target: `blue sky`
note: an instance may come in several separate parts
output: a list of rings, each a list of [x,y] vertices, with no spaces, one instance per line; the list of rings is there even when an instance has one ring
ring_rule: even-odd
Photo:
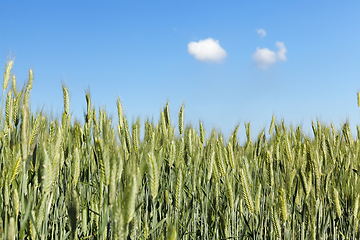
[[[43,110],[59,117],[63,109],[61,81],[68,85],[70,96],[70,109],[74,117],[82,120],[86,109],[85,90],[90,89],[92,102],[97,108],[106,106],[107,111],[116,118],[116,99],[119,95],[128,120],[152,118],[157,121],[163,106],[169,100],[172,124],[177,127],[178,113],[181,106],[185,102],[185,121],[197,127],[199,120],[203,121],[207,134],[214,127],[228,137],[237,124],[241,125],[238,136],[241,142],[245,140],[244,122],[251,121],[252,136],[256,137],[264,127],[267,132],[273,113],[278,121],[284,119],[287,124],[299,125],[311,135],[311,121],[318,119],[325,124],[333,123],[337,128],[349,118],[353,132],[360,121],[360,112],[357,106],[357,92],[360,88],[360,1],[174,1],[155,1],[0,1],[0,56],[4,65],[9,56],[15,57],[12,73],[16,75],[19,88],[26,81],[29,67],[34,70],[34,84],[31,97],[32,111]]]

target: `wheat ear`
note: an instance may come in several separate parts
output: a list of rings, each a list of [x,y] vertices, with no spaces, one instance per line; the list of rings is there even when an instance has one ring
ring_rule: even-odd
[[[262,187],[261,183],[260,183],[257,189],[257,192],[255,198],[255,211],[258,215],[260,212],[260,203],[261,197]]]
[[[43,169],[44,167],[43,176],[43,188],[45,195],[50,193],[52,187],[53,181],[53,175],[52,164],[50,159],[47,153],[46,149],[44,149],[44,162]]]
[[[85,205],[82,210],[81,218],[82,222],[81,227],[82,225],[82,230],[84,234],[87,234],[87,230],[88,216],[88,212],[87,205]]]
[[[67,116],[69,113],[69,94],[67,89],[65,85],[63,84],[62,88],[63,90],[64,107],[64,112]]]
[[[233,151],[235,151],[235,149],[237,141],[237,133],[240,126],[239,123],[234,130],[233,134],[232,135],[232,143]]]
[[[170,148],[169,160],[168,163],[171,168],[174,163],[176,154],[176,148],[174,140],[172,140]]]
[[[129,154],[131,151],[131,145],[130,136],[129,129],[127,121],[127,120],[124,116],[124,124],[125,136],[126,144],[128,152]]]
[[[19,154],[18,154],[16,162],[14,164],[10,180],[9,184],[11,184],[14,179],[15,179],[16,175],[20,172],[21,168],[20,168],[22,161],[21,155]]]
[[[248,124],[245,123],[246,134],[247,138],[247,143],[251,143],[252,142],[251,139],[251,133],[250,122],[246,123]]]
[[[171,221],[167,228],[166,234],[166,238],[164,239],[169,240],[174,240],[178,239],[176,228],[175,224],[172,222]]]
[[[167,134],[167,125],[166,123],[164,111],[161,111],[160,115],[160,119],[161,123],[162,131],[164,138]]]
[[[266,171],[267,181],[270,187],[272,187],[274,184],[274,178],[273,165],[273,161],[271,157],[269,152],[267,152],[266,155]]]
[[[43,117],[40,115],[38,115],[36,119],[30,136],[29,145],[29,154],[32,155],[37,141],[36,141],[38,136],[41,124]]]
[[[233,147],[230,141],[229,140],[228,147],[228,152],[230,165],[232,169],[235,169],[235,160],[233,151]]]
[[[244,169],[243,167],[240,171],[240,176],[243,192],[243,196],[246,204],[250,213],[252,214],[254,212],[254,208],[253,201],[251,195],[250,189],[245,175]]]
[[[22,93],[21,91],[20,94],[19,92],[14,100],[13,107],[13,115],[14,123],[15,127],[17,127],[19,123],[19,115],[20,111],[19,107]]]
[[[10,217],[10,219],[8,225],[7,235],[7,239],[15,239],[16,233],[16,226],[15,219],[14,217]]]
[[[151,154],[148,154],[150,171],[150,184],[151,194],[154,200],[157,197],[159,185],[159,174],[158,169],[157,162],[155,158],[153,153],[149,153]]]
[[[20,208],[20,200],[17,188],[14,188],[13,195],[13,201],[14,205],[13,203],[14,208],[12,209],[14,209],[13,213],[14,211],[14,216],[18,216]]]
[[[225,176],[226,186],[227,186],[228,200],[230,208],[231,209],[233,209],[234,205],[234,195],[231,183],[229,179],[229,176]]]
[[[180,136],[183,132],[184,116],[184,103],[181,107],[179,114],[179,130]]]
[[[124,220],[124,224],[128,225],[133,218],[135,210],[135,206],[137,190],[137,177],[135,173],[135,167],[131,167],[133,168],[131,169],[133,173],[129,178],[129,181],[127,185],[125,190],[124,209],[123,214]]]
[[[203,128],[203,125],[201,121],[199,121],[200,136],[200,141],[201,145],[204,145],[205,132]]]
[[[123,110],[120,99],[121,98],[117,98],[117,103],[118,117],[120,129],[122,129],[124,125],[123,118]]]
[[[274,205],[272,208],[271,206],[271,217],[273,225],[275,232],[277,238],[281,239],[281,229],[279,220],[277,214],[275,207]]]
[[[222,147],[220,146],[220,142],[218,139],[216,142],[215,154],[216,158],[215,157],[217,167],[219,171],[220,177],[221,177],[225,176],[225,170],[222,154]]]
[[[355,220],[359,219],[358,218],[359,203],[359,199],[360,195],[358,194],[357,194],[355,199],[354,202],[352,212],[352,214]]]
[[[74,151],[73,162],[73,182],[75,188],[77,185],[78,180],[80,175],[80,157],[78,148],[76,147]]]
[[[275,123],[275,117],[273,114],[272,118],[269,130],[269,135],[271,135],[274,129]]]
[[[5,69],[3,81],[3,91],[5,91],[8,85],[10,77],[10,73],[13,65],[13,60],[10,61],[6,64]]]
[[[207,170],[207,181],[210,181],[211,175],[212,177],[213,167],[215,156],[215,152],[210,147],[210,153],[208,153],[207,163],[208,161]]]
[[[29,69],[29,75],[27,88],[30,90],[32,89],[33,85],[33,78],[34,78],[32,69]]]
[[[12,87],[15,95],[17,95],[18,94],[17,89],[16,81],[16,77],[14,74],[12,77]]]
[[[133,147],[135,152],[137,152],[139,150],[138,145],[139,147],[138,134],[138,130],[139,132],[138,125],[136,122],[134,125],[133,123],[132,129],[132,133]]]
[[[170,125],[170,118],[169,107],[169,103],[167,100],[166,106],[164,110],[165,114],[166,126],[169,127]]]
[[[333,190],[333,199],[335,207],[335,211],[336,211],[338,217],[340,218],[342,215],[342,211],[339,198],[339,193],[335,187]]]
[[[91,117],[92,113],[91,108],[91,102],[90,93],[91,92],[87,91],[85,96],[87,105],[86,120],[87,123],[91,121]]]
[[[178,212],[180,210],[180,206],[182,193],[183,178],[181,168],[181,166],[178,170],[178,174],[176,183],[175,200],[175,208]]]
[[[12,93],[12,89],[9,89],[6,99],[6,122],[9,128],[13,127],[12,126],[13,110],[13,102]]]
[[[287,209],[286,198],[287,200],[284,188],[281,188],[280,191],[280,211],[282,220],[285,222],[287,221]]]

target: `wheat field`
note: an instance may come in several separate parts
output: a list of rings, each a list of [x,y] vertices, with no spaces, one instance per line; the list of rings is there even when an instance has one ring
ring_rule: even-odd
[[[185,105],[179,109],[178,122],[172,123],[170,119],[168,101],[160,113],[158,124],[146,119],[143,139],[140,133],[140,120],[129,122],[123,111],[120,99],[117,99],[117,119],[112,119],[106,111],[92,105],[89,91],[85,93],[87,108],[83,123],[71,119],[68,89],[63,85],[64,108],[61,119],[51,118],[41,112],[30,112],[29,101],[33,84],[33,73],[30,69],[28,81],[21,90],[17,88],[15,76],[11,74],[13,59],[5,64],[1,105],[0,133],[0,236],[4,239],[221,239],[359,239],[360,153],[360,128],[356,125],[358,134],[355,140],[351,134],[350,125],[346,122],[340,129],[312,121],[313,136],[306,136],[300,126],[287,126],[273,116],[268,131],[263,130],[256,138],[252,138],[250,122],[245,124],[247,142],[240,146],[237,134],[239,124],[228,139],[213,129],[206,139],[202,122],[195,128],[190,125],[184,126]]]

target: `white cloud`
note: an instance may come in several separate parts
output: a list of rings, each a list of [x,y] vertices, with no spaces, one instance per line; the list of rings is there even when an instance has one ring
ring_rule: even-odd
[[[283,42],[276,42],[276,45],[279,49],[277,53],[278,58],[283,61],[286,61],[287,59],[285,55],[287,52],[287,50]]]
[[[260,48],[258,46],[255,52],[252,56],[256,64],[259,68],[266,69],[277,61],[276,54],[276,53],[272,51],[267,48]]]
[[[215,40],[211,38],[207,38],[209,39],[201,40],[198,42],[190,42],[188,45],[188,53],[192,55],[197,59],[200,61],[213,61],[218,62],[225,58],[227,54],[225,50],[221,47],[218,40]]]
[[[257,32],[261,37],[262,38],[266,36],[266,31],[263,29],[258,29]]]
[[[286,61],[287,59],[285,55],[287,52],[287,50],[284,43],[282,42],[276,42],[276,46],[278,47],[278,51],[276,53],[272,51],[267,48],[259,48],[258,46],[255,52],[252,56],[255,62],[258,67],[265,70],[272,65],[279,61]]]

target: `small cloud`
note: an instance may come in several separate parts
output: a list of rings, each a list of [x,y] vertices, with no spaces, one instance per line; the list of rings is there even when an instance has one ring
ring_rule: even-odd
[[[286,61],[287,59],[285,55],[287,52],[287,50],[284,43],[282,42],[276,42],[276,46],[278,47],[278,51],[276,53],[272,51],[267,48],[259,48],[258,46],[255,52],[252,56],[255,62],[258,67],[265,70],[272,65],[279,61]]]
[[[225,58],[227,54],[225,50],[221,47],[218,40],[215,40],[211,38],[207,38],[209,39],[201,40],[198,42],[190,42],[188,45],[188,52],[189,54],[194,56],[197,60],[202,61],[211,61],[218,62]]]
[[[276,45],[279,49],[277,53],[278,58],[283,61],[286,61],[287,59],[285,55],[287,52],[287,50],[283,42],[276,42]]]
[[[266,36],[266,31],[263,29],[258,29],[257,32],[260,36],[262,38]]]
[[[252,56],[255,62],[258,67],[263,69],[266,70],[269,66],[273,64],[277,61],[276,54],[276,53],[272,51],[267,48],[260,48],[258,46],[255,52]]]

